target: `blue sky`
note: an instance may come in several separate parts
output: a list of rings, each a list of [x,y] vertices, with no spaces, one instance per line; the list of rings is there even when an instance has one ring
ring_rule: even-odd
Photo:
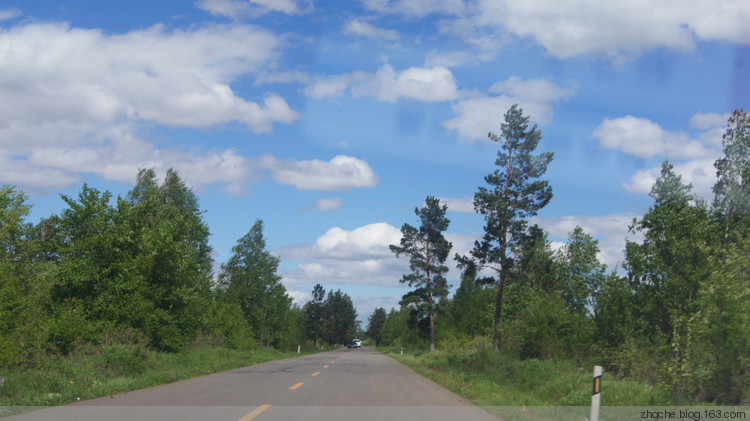
[[[547,229],[558,248],[577,224],[600,240],[600,259],[613,268],[621,259],[629,222],[649,209],[648,193],[662,161],[669,158],[698,194],[709,199],[727,116],[734,108],[748,107],[750,92],[750,3],[745,0],[685,0],[673,2],[649,0],[528,0],[358,0],[344,1],[282,0],[116,1],[0,1],[0,183],[15,185],[29,194],[34,221],[65,209],[59,194],[76,195],[83,182],[124,196],[141,167],[176,168],[197,193],[209,227],[216,265],[228,259],[233,245],[257,219],[264,219],[269,248],[280,257],[285,286],[300,304],[307,300],[315,282],[351,295],[363,321],[377,307],[393,308],[408,289],[398,282],[408,265],[390,254],[387,245],[398,243],[402,223],[417,224],[413,210],[430,194],[449,204],[449,237],[458,253],[466,253],[482,230],[483,219],[472,211],[471,198],[485,175],[493,171],[498,146],[487,140],[487,132],[498,132],[504,111],[517,102],[544,132],[540,150],[556,152],[546,174],[556,197],[533,221]],[[451,283],[458,284],[458,271],[451,271]]]

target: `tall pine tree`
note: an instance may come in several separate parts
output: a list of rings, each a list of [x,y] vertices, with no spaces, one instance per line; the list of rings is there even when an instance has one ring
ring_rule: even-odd
[[[546,171],[548,165],[553,158],[553,153],[549,152],[533,155],[542,137],[541,132],[535,125],[529,129],[529,117],[523,115],[523,111],[515,104],[505,113],[499,136],[491,132],[487,135],[492,141],[500,144],[495,171],[484,178],[489,187],[479,187],[474,197],[474,206],[476,211],[485,216],[484,237],[476,243],[469,256],[458,256],[459,264],[465,268],[470,266],[480,269],[488,269],[494,272],[494,280],[498,286],[495,307],[493,347],[495,351],[499,351],[500,341],[499,330],[503,300],[504,287],[512,280],[514,261],[512,250],[525,234],[528,217],[533,216],[551,200],[553,191],[546,180],[538,180]]]

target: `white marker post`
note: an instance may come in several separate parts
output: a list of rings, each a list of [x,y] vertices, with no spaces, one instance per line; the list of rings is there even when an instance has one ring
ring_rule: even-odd
[[[594,366],[593,382],[593,386],[592,403],[590,417],[590,421],[598,421],[599,419],[600,404],[601,394],[601,390],[602,366]]]
[[[298,354],[300,354],[301,348],[300,344],[299,346],[298,344]]]

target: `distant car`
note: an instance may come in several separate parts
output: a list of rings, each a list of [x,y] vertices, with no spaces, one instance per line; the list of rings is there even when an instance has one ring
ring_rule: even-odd
[[[349,349],[354,348],[361,348],[361,340],[357,339],[355,339],[351,341],[348,346]]]

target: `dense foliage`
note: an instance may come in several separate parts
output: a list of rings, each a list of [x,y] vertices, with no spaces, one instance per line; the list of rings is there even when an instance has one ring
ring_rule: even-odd
[[[609,269],[599,261],[598,241],[580,227],[573,228],[565,245],[554,252],[546,233],[537,226],[528,227],[525,218],[547,202],[552,195],[545,182],[523,183],[542,173],[551,157],[544,154],[511,160],[510,154],[518,145],[520,133],[538,139],[535,129],[528,131],[515,106],[506,114],[497,171],[484,179],[491,188],[480,188],[475,197],[475,206],[486,218],[485,237],[477,243],[470,256],[456,256],[463,268],[461,285],[436,318],[437,347],[447,350],[487,349],[493,341],[492,348],[512,357],[524,359],[564,359],[589,365],[600,364],[617,376],[649,381],[670,390],[675,403],[713,402],[727,404],[749,404],[750,400],[750,116],[740,109],[731,114],[723,140],[723,156],[716,161],[717,178],[712,205],[698,198],[666,160],[651,191],[652,207],[628,227],[636,240],[627,241],[623,267]],[[382,328],[382,342],[389,346],[426,349],[426,340],[411,318],[407,307],[390,311]],[[536,169],[513,185],[513,174],[521,168]]]
[[[268,252],[260,219],[238,241],[229,260],[214,275],[208,231],[197,198],[175,171],[169,170],[161,183],[152,169],[141,170],[134,188],[123,198],[83,185],[77,197],[62,196],[68,208],[35,224],[27,222],[31,207],[25,194],[10,186],[0,186],[0,367],[34,367],[47,357],[68,354],[82,347],[131,345],[172,352],[206,344],[239,349],[339,346],[366,332],[373,345],[428,349],[432,331],[436,348],[455,352],[492,349],[501,353],[488,359],[562,360],[588,366],[601,363],[610,374],[656,383],[679,403],[711,402],[750,405],[750,117],[740,109],[731,114],[723,140],[723,156],[716,161],[717,179],[711,204],[699,199],[666,160],[651,191],[652,206],[629,226],[634,239],[627,242],[622,267],[608,268],[600,262],[598,241],[581,227],[573,227],[564,246],[554,248],[545,231],[525,220],[552,199],[548,183],[539,179],[553,155],[532,155],[542,136],[516,106],[506,113],[501,136],[490,136],[501,145],[495,172],[484,178],[489,187],[480,187],[474,198],[475,209],[485,217],[485,234],[468,256],[456,256],[462,269],[459,288],[448,298],[445,259],[451,246],[441,235],[449,223],[438,200],[430,197],[417,213],[421,227],[403,226],[403,241],[392,251],[410,258],[412,272],[403,279],[417,288],[405,296],[400,309],[376,309],[368,319],[367,332],[360,331],[352,299],[340,290],[327,292],[320,283],[313,288],[311,300],[302,307],[294,306],[278,274],[279,258]]]
[[[265,250],[262,221],[257,221],[246,236],[242,237],[215,282],[208,229],[195,195],[174,170],[169,170],[160,184],[153,169],[139,171],[135,185],[125,198],[113,198],[109,192],[101,192],[84,184],[77,197],[61,196],[68,206],[61,213],[42,220],[36,225],[26,222],[30,207],[24,194],[6,185],[0,191],[0,366],[31,365],[46,355],[67,354],[80,346],[103,344],[137,344],[168,352],[181,351],[193,345],[207,344],[247,349],[263,346],[291,349],[299,345],[304,315],[294,308],[277,274],[278,259]]]

